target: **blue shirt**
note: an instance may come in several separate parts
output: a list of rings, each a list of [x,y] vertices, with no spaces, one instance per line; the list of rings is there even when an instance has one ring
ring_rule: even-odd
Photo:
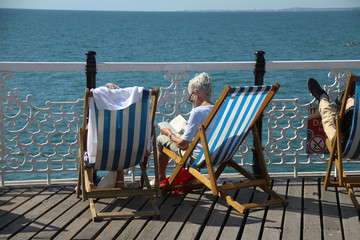
[[[198,131],[198,126],[202,124],[205,120],[213,107],[213,105],[209,105],[211,106],[200,106],[195,108],[191,111],[189,119],[188,124],[182,137],[182,139],[191,142],[195,136]],[[194,147],[193,155],[199,155],[202,149],[202,145],[200,140],[195,148]],[[209,136],[215,123],[214,119],[205,132],[207,137]]]

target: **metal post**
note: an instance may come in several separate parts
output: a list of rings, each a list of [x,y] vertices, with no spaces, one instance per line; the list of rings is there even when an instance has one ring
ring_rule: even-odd
[[[264,56],[265,52],[263,51],[257,51],[253,54],[255,54],[255,60],[256,62],[254,71],[255,81],[255,85],[263,85],[263,78],[266,71],[265,70],[265,60]],[[259,164],[258,157],[256,152],[254,148],[253,151],[253,172],[255,176],[259,178],[263,175],[261,175],[261,170]],[[260,143],[261,145],[262,135],[262,115],[257,122],[256,124],[258,129],[260,139]]]
[[[95,59],[96,52],[94,51],[89,51],[84,54],[88,57],[86,57],[86,87],[90,89],[95,88],[96,88],[96,73],[97,75],[96,66],[96,57]],[[96,185],[100,180],[97,175],[97,171],[95,169],[93,172],[93,180]]]
[[[96,53],[95,51],[89,51],[85,53],[87,57],[86,60],[86,72],[87,88],[91,89],[92,88],[96,88],[96,73],[97,75],[96,66],[96,61],[95,57]]]

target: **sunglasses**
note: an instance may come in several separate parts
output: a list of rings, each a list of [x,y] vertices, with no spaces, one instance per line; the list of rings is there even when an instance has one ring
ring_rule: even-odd
[[[191,93],[188,99],[189,102],[193,103],[193,96],[195,93],[195,91]]]

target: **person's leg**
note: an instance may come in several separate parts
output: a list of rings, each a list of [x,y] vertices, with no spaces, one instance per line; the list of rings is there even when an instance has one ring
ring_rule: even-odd
[[[116,184],[115,186],[116,188],[120,188],[124,187],[124,171],[122,170],[118,171],[117,172]]]
[[[87,176],[88,174],[88,179],[90,183],[90,188],[92,189],[94,188],[93,173],[93,169],[89,168],[86,168]]]
[[[330,142],[332,142],[336,133],[335,118],[336,114],[337,114],[339,109],[337,105],[333,104],[330,104],[328,98],[322,98],[320,101],[319,105],[319,109],[320,115],[322,119],[322,124],[325,132]]]
[[[157,137],[157,154],[159,169],[159,181],[161,182],[165,180],[166,180],[166,169],[168,164],[169,158],[162,150],[164,147],[167,148],[176,153],[177,153],[181,150],[170,140],[169,136],[161,135]]]
[[[346,110],[354,106],[354,98],[353,97],[349,97],[346,104]]]
[[[327,94],[321,87],[317,81],[313,78],[309,78],[307,81],[307,86],[309,91],[311,95],[315,97],[315,99],[319,101],[319,109],[320,115],[322,119],[322,124],[325,132],[331,143],[336,133],[335,123],[334,119],[337,113],[338,113],[338,109],[337,105],[329,103],[329,99]]]
[[[166,178],[166,169],[168,164],[169,158],[167,155],[162,152],[158,151],[157,152],[158,163],[159,169],[159,181],[161,182],[165,180]]]
[[[332,142],[336,133],[335,118],[338,113],[340,109],[340,105],[330,104],[328,98],[322,98],[320,101],[319,106],[319,110],[322,120],[323,127],[326,134],[330,141],[331,142]],[[345,119],[347,116],[347,110],[354,106],[354,98],[350,97],[347,101],[345,113]],[[350,118],[352,117],[351,115]]]

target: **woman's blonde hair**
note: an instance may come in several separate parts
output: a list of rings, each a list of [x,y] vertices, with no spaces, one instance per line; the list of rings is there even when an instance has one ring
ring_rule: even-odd
[[[204,72],[200,74],[196,74],[194,78],[190,80],[188,87],[188,90],[190,94],[194,92],[195,91],[201,92],[207,95],[207,96],[211,96],[212,90],[212,86],[210,76],[206,73]]]

